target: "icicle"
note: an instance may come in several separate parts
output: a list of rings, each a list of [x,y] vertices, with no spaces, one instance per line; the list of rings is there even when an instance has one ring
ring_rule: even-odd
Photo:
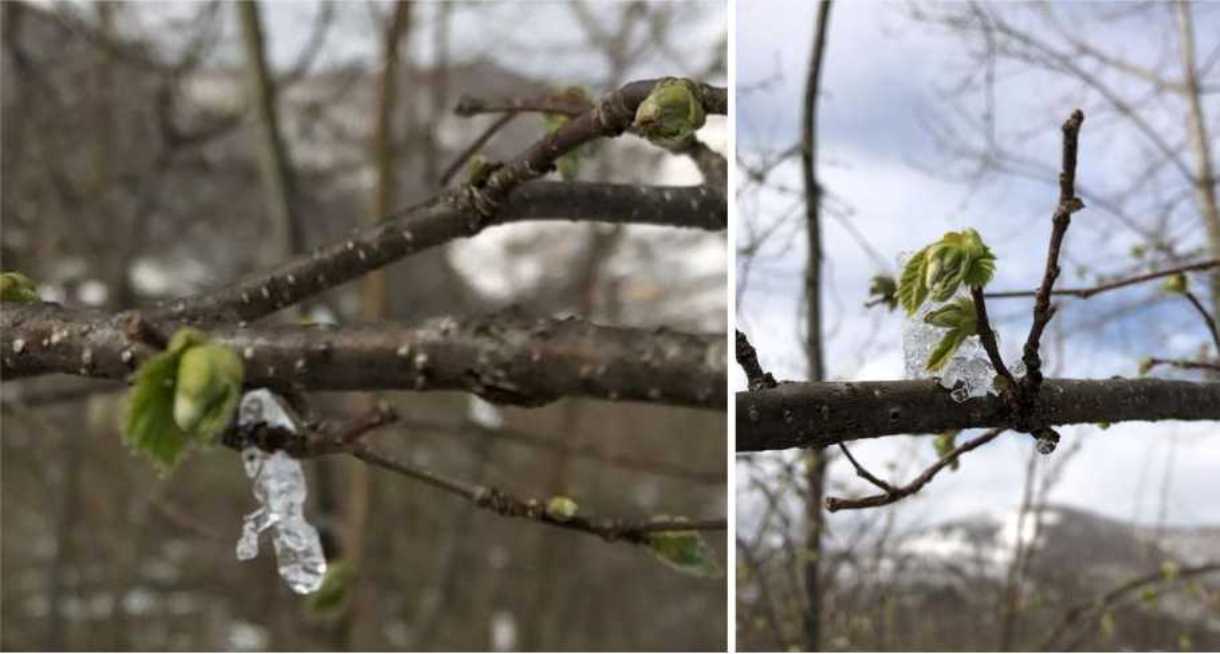
[[[270,528],[280,575],[294,591],[303,594],[315,591],[320,587],[326,571],[326,564],[317,530],[304,519],[303,510],[307,492],[304,474],[299,462],[281,450],[269,454],[254,446],[243,449],[242,456],[247,476],[253,480],[253,493],[261,507],[245,517],[241,536],[235,549],[238,560],[248,560],[257,556],[259,533]],[[262,422],[296,432],[296,424],[269,390],[259,389],[243,396],[239,411],[239,425],[251,425]]]

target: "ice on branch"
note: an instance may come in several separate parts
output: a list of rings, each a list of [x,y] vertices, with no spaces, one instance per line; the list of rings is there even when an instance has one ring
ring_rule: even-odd
[[[295,592],[305,594],[318,590],[326,573],[326,563],[317,530],[305,520],[303,513],[307,492],[305,477],[300,462],[281,451],[268,453],[254,446],[243,449],[242,456],[247,476],[253,480],[253,493],[261,507],[245,517],[241,536],[235,549],[238,560],[250,560],[257,556],[259,534],[270,528],[280,575]],[[272,393],[264,388],[247,393],[242,399],[239,411],[239,427],[246,427],[261,423],[297,432],[296,423]]]
[[[978,336],[974,335],[965,338],[942,367],[934,372],[928,370],[928,364],[934,350],[945,336],[947,329],[926,322],[928,315],[962,298],[969,298],[969,294],[963,286],[943,303],[929,300],[922,303],[913,315],[904,315],[902,331],[905,376],[909,379],[937,379],[942,387],[950,390],[951,397],[958,402],[998,393],[994,384],[995,372]],[[1024,374],[1024,365],[1019,360],[1008,367],[1017,378]],[[900,268],[904,266],[906,257],[900,257]]]

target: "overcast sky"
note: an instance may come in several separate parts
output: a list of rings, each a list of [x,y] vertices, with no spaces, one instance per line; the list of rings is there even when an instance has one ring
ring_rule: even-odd
[[[907,19],[904,3],[856,2],[834,4],[823,74],[819,132],[820,176],[836,207],[850,215],[825,218],[826,263],[824,308],[829,375],[832,379],[881,380],[902,378],[899,316],[862,308],[871,275],[894,271],[898,253],[914,251],[948,231],[974,226],[997,254],[999,267],[992,289],[1033,289],[1039,282],[1057,189],[1041,182],[1002,178],[973,191],[945,177],[945,165],[926,124],[953,120],[942,91],[973,65],[961,40]],[[1091,425],[1064,428],[1059,455],[1078,440],[1083,446],[1049,499],[1098,511],[1114,518],[1154,522],[1167,467],[1170,471],[1166,517],[1170,524],[1220,524],[1220,503],[1209,500],[1220,492],[1220,424],[1163,422],[1118,424],[1105,431]],[[1049,333],[1051,374],[1072,377],[1135,376],[1141,356],[1192,356],[1207,339],[1205,327],[1185,302],[1159,298],[1154,285],[1078,301],[1065,301]],[[761,12],[739,9],[737,20],[738,149],[747,154],[779,151],[799,141],[799,111],[814,22],[813,3],[788,2]],[[766,366],[785,379],[805,378],[797,322],[804,261],[800,195],[773,191],[739,197],[742,218],[759,228],[785,219],[749,268],[738,262],[738,325],[752,336]],[[1058,165],[1060,124],[1075,106],[1094,107],[1099,98],[1051,76],[1008,65],[996,71],[996,124],[1006,146],[1051,168]],[[903,511],[907,518],[933,522],[973,512],[1010,508],[1020,501],[1024,465],[1033,441],[1027,435],[1010,434],[966,457],[959,472],[941,475]],[[1119,120],[1098,115],[1082,131],[1079,176],[1083,186],[1105,190],[1127,186],[1145,163],[1148,146]],[[1079,277],[1078,264],[1103,273],[1131,267],[1130,247],[1141,239],[1104,212],[1093,209],[1076,214],[1066,244],[1063,285],[1089,285],[1094,279]],[[1104,30],[1088,29],[1104,46],[1135,61],[1177,56],[1166,30],[1173,16],[1160,21],[1122,20]],[[934,461],[930,439],[901,437],[858,442],[852,452],[877,472],[904,480]],[[1028,329],[1031,301],[1008,300],[990,305],[1009,359]],[[1174,209],[1166,228],[1183,243],[1203,243],[1200,223],[1189,200]],[[1216,6],[1198,9],[1197,52],[1212,53],[1220,36],[1202,26],[1220,17]],[[771,177],[776,185],[800,190],[799,162],[794,160]],[[842,461],[832,468],[834,478],[861,492],[869,492]],[[1180,114],[1164,114],[1164,130],[1181,129]],[[742,524],[748,524],[753,501],[741,494]],[[1220,134],[1220,112],[1212,111],[1212,135]],[[860,232],[870,249],[861,246],[843,223]],[[734,386],[744,389],[744,376],[734,369]],[[1135,312],[1124,309],[1151,300],[1152,304]],[[1151,210],[1134,201],[1133,212]]]

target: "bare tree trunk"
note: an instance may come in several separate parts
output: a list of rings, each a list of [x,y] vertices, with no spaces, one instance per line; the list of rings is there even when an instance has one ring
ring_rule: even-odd
[[[56,536],[56,550],[47,574],[49,612],[43,648],[48,651],[62,651],[68,648],[67,632],[70,623],[65,623],[64,606],[67,592],[64,587],[65,567],[75,563],[74,533],[79,519],[80,481],[82,450],[85,444],[84,439],[61,434],[61,442],[63,449],[63,492],[55,524]]]
[[[1180,0],[1176,4],[1186,98],[1189,106],[1189,138],[1196,161],[1196,172],[1192,181],[1197,202],[1208,232],[1211,252],[1215,256],[1220,256],[1220,210],[1217,203],[1216,191],[1217,179],[1212,159],[1211,146],[1207,129],[1207,121],[1203,111],[1196,67],[1192,9],[1188,3]],[[1213,314],[1220,314],[1220,268],[1211,272],[1211,291]]]
[[[237,3],[246,60],[245,68],[249,100],[255,104],[258,134],[256,153],[264,188],[266,209],[271,220],[269,235],[263,242],[260,258],[264,261],[277,261],[289,253],[302,251],[304,247],[303,231],[296,215],[295,179],[281,131],[278,115],[275,84],[268,66],[258,3],[252,0]]]
[[[448,2],[441,2],[434,6],[435,13],[433,37],[434,57],[432,68],[430,95],[432,101],[430,119],[433,128],[424,132],[425,145],[424,150],[424,181],[427,188],[432,189],[437,187],[441,174],[441,153],[436,134],[445,115],[449,99],[448,75],[449,59],[449,40],[450,22],[453,4]]]
[[[411,3],[400,1],[395,3],[384,35],[382,72],[380,77],[375,129],[370,148],[375,164],[377,180],[366,221],[373,225],[392,210],[397,196],[396,155],[394,122],[398,106],[399,52],[410,30]],[[368,520],[375,493],[368,467],[352,460],[345,468],[347,472],[346,513],[343,523],[343,556],[357,572],[357,579],[364,578],[362,564]],[[368,594],[361,590],[366,586],[358,581],[353,584],[352,601],[341,622],[339,644],[350,650],[359,650],[357,639],[368,625],[362,625],[372,613]],[[371,322],[384,320],[389,312],[385,269],[380,269],[367,274],[362,283],[361,317]],[[362,409],[371,409],[376,399],[371,397],[361,401]]]
[[[821,190],[816,174],[817,120],[817,101],[831,4],[830,0],[823,0],[818,6],[814,38],[803,102],[801,154],[805,197],[808,259],[805,278],[806,331],[805,340],[809,379],[816,382],[825,378],[825,368],[822,335],[821,304],[821,288],[822,242],[820,226],[820,202]],[[821,650],[821,627],[822,593],[820,573],[821,565],[823,521],[823,498],[825,485],[826,457],[822,449],[811,449],[807,455],[807,481],[806,516],[807,521],[806,560],[804,567],[804,583],[808,604],[805,617],[804,646],[807,651]]]

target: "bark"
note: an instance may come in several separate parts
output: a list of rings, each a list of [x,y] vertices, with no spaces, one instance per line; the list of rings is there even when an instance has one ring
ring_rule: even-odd
[[[819,447],[866,438],[902,434],[934,434],[949,430],[1011,426],[1012,415],[1005,401],[995,396],[972,398],[960,404],[951,399],[948,391],[932,380],[863,382],[782,383],[773,389],[737,393],[737,451],[777,450],[798,447]],[[1149,379],[1045,379],[1031,411],[1048,425],[1084,423],[1167,420],[1220,420],[1220,383]]]
[[[802,141],[801,154],[804,190],[806,201],[806,224],[808,259],[805,278],[804,298],[806,307],[806,350],[809,380],[819,381],[825,378],[821,301],[821,269],[823,256],[820,217],[821,190],[816,173],[817,137],[817,102],[826,43],[831,0],[824,0],[818,4],[814,39],[803,100]],[[821,650],[821,569],[823,518],[823,504],[827,459],[823,451],[814,447],[807,453],[806,472],[807,493],[806,506],[807,533],[806,542],[807,557],[804,566],[804,584],[808,605],[804,621],[804,650],[811,651]]]
[[[276,104],[276,88],[266,60],[265,46],[258,2],[251,0],[236,3],[246,60],[245,71],[248,96],[255,108],[258,139],[255,147],[257,160],[264,187],[264,200],[270,223],[270,228],[262,246],[262,259],[266,261],[280,260],[285,254],[304,250],[303,234],[296,216],[295,179],[281,132]]]
[[[1217,181],[1211,153],[1212,142],[1209,137],[1207,123],[1202,104],[1195,59],[1195,46],[1192,7],[1180,0],[1176,4],[1178,20],[1183,71],[1184,90],[1189,109],[1188,122],[1188,132],[1191,149],[1195,159],[1195,173],[1191,181],[1198,206],[1207,230],[1210,248],[1213,255],[1220,257],[1220,209],[1217,202],[1216,189]],[[1213,313],[1220,315],[1220,267],[1210,274]]]
[[[223,327],[208,332],[213,341],[231,347],[243,356],[247,385],[288,391],[405,389],[412,390],[466,390],[495,402],[535,407],[565,396],[637,401],[723,410],[727,401],[725,336],[684,334],[666,329],[648,330],[601,326],[576,319],[532,319],[509,313],[462,320],[440,319],[412,327],[386,323],[329,328],[299,326]],[[52,304],[9,305],[0,313],[2,373],[6,379],[56,372],[123,380],[145,359],[160,350],[130,338],[130,314],[109,315],[101,312],[66,309]]]

